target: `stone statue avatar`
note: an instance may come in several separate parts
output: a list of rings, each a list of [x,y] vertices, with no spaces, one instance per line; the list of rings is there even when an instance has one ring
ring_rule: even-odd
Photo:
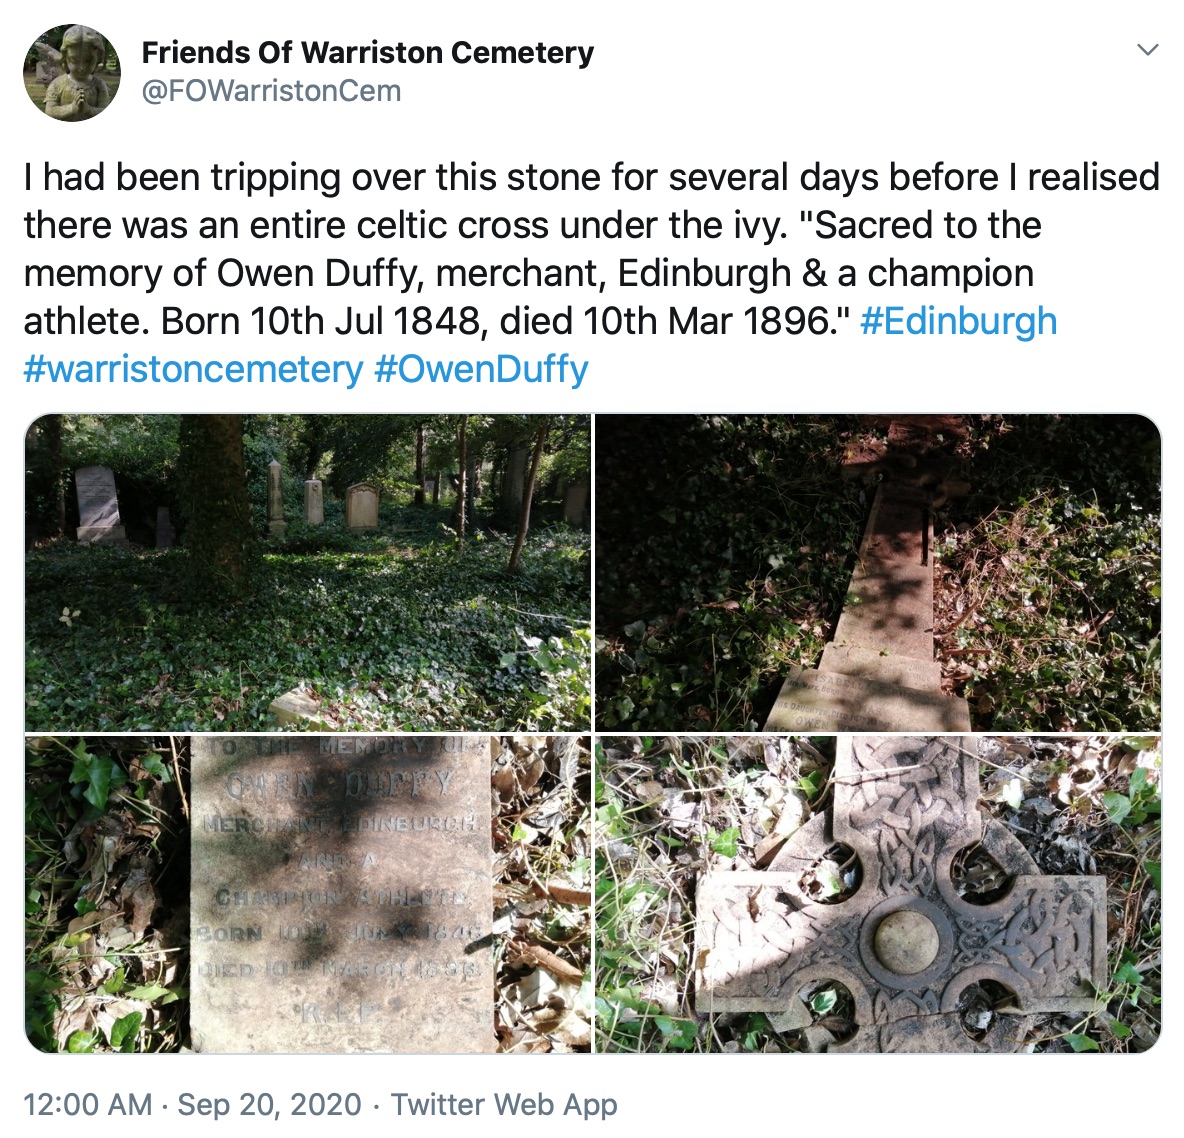
[[[112,98],[104,80],[95,74],[106,58],[106,45],[101,35],[93,29],[76,24],[66,32],[62,42],[61,63],[65,70],[48,87],[45,98],[45,112],[56,119],[73,122],[86,120],[98,116],[109,104]]]

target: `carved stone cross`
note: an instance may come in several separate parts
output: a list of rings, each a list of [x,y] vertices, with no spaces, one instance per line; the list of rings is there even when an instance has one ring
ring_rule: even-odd
[[[978,812],[979,778],[973,738],[839,737],[831,815],[819,815],[792,836],[765,871],[703,874],[697,888],[697,1007],[699,1012],[785,1012],[805,984],[824,979],[844,984],[854,999],[855,1035],[830,1051],[1008,1051],[1019,1046],[1028,1013],[1089,1010],[1106,980],[1105,878],[1043,875],[1019,842],[1001,823]],[[847,844],[859,857],[863,880],[853,896],[837,905],[813,902],[802,889],[802,878],[834,843]],[[973,904],[957,893],[951,871],[958,853],[979,844],[1012,879],[1005,896],[988,904]],[[980,1038],[964,1027],[958,1001],[972,984],[996,980],[1015,996],[1001,1013]]]

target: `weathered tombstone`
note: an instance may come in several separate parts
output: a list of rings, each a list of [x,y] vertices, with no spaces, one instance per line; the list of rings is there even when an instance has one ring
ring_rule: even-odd
[[[697,888],[696,955],[698,1012],[799,1012],[802,986],[825,979],[843,984],[852,995],[857,1031],[828,1050],[943,1052],[1016,1050],[1027,1027],[1023,1017],[1034,1012],[1089,1012],[1106,982],[1106,879],[1099,877],[1042,876],[1030,855],[1005,826],[977,811],[979,784],[974,738],[844,737],[838,739],[831,815],[818,815],[789,838],[765,871],[704,874]],[[837,904],[813,900],[802,883],[835,843],[845,844],[858,858],[862,879],[853,896]],[[957,889],[951,869],[959,852],[979,846],[1012,881],[1000,898],[977,904]],[[968,1020],[959,1003],[972,987],[989,981],[1001,985],[1011,996],[986,1025]]]
[[[322,525],[324,521],[322,481],[315,479],[304,481],[304,500],[305,522],[309,525]]]
[[[276,460],[272,460],[268,466],[268,498],[267,505],[269,534],[273,537],[283,537],[286,532],[287,525],[284,514],[284,508],[282,478],[282,469],[280,463]]]
[[[492,953],[482,946],[492,923],[492,867],[488,737],[481,736],[283,737],[194,736],[192,762],[191,1021],[194,1050],[208,1052],[485,1052],[494,1045]]]
[[[878,675],[893,677],[888,680],[838,671],[814,670],[790,665],[765,727],[766,731],[823,732],[846,731],[891,731],[906,723],[914,730],[941,732],[969,730],[966,702],[945,696],[934,685],[934,691],[908,685],[910,666],[921,662],[892,660],[892,670],[878,671]],[[876,667],[887,669],[888,661]]]
[[[942,732],[971,730],[967,701],[941,692],[941,668],[934,659],[932,490],[916,479],[882,481],[878,486],[833,641],[826,646],[817,671],[791,666],[764,727],[765,731],[891,731]],[[903,448],[922,449],[956,427],[955,417],[913,417],[890,421],[889,438]],[[916,466],[916,456],[902,449],[901,462]]]
[[[174,532],[171,525],[168,507],[162,506],[157,508],[156,521],[156,535],[155,540],[157,548],[171,548],[174,540]]]
[[[577,528],[587,528],[589,523],[588,510],[588,503],[590,488],[588,481],[583,479],[570,483],[565,489],[563,499],[563,519],[567,524]]]
[[[346,523],[348,528],[359,529],[376,528],[378,524],[379,491],[374,485],[367,483],[359,483],[349,487],[346,492]]]
[[[100,466],[83,467],[75,471],[75,479],[79,516],[77,539],[79,543],[108,542],[126,542],[126,532],[120,517],[113,472],[108,468]]]

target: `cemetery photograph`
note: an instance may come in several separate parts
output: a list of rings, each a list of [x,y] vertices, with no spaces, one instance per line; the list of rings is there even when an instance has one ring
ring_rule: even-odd
[[[1138,415],[874,415],[848,416],[598,416],[596,452],[596,726],[623,731],[753,731],[786,732],[1153,731],[1160,724],[1160,436],[1154,424]]]
[[[26,433],[26,729],[30,731],[344,731],[581,730],[590,726],[591,424],[589,416],[177,415],[44,415]]]
[[[599,736],[596,746],[596,1051],[654,1053],[1137,1053],[1158,1042],[1161,1020],[1161,753],[1158,735],[930,736],[848,734],[835,736]]]
[[[30,736],[25,740],[25,1032],[32,1046],[47,1053],[434,1053],[573,1053],[591,1049],[591,754],[588,738],[559,735],[241,734]]]

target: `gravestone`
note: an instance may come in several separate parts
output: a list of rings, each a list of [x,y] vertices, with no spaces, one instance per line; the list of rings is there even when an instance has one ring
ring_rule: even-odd
[[[566,523],[577,528],[587,528],[589,523],[588,504],[590,489],[589,482],[581,479],[568,485],[565,489],[563,497],[563,518]]]
[[[970,729],[965,702],[909,683],[914,662],[897,659],[877,666],[876,676],[892,677],[888,679],[836,671],[814,670],[790,665],[765,729],[800,732],[884,731],[897,730],[900,723],[908,723],[918,730],[940,732],[957,732]]]
[[[358,529],[377,528],[378,520],[379,491],[374,485],[367,483],[359,483],[349,487],[346,492],[346,523],[348,528]]]
[[[168,507],[161,506],[156,509],[156,534],[155,538],[156,548],[171,548],[174,540],[174,532],[171,525]]]
[[[889,421],[889,451],[867,466],[899,464],[900,480],[888,479],[878,485],[833,641],[826,646],[817,672],[791,666],[764,728],[768,730],[958,732],[971,730],[967,701],[941,692],[941,668],[934,659],[933,624],[933,493],[917,464],[934,462],[935,440],[956,436],[959,416],[911,416]]]
[[[285,519],[282,480],[282,469],[280,463],[276,460],[272,460],[268,466],[268,495],[267,502],[269,535],[273,537],[283,537],[286,532],[287,524]]]
[[[791,836],[765,871],[703,874],[697,888],[696,961],[698,1012],[801,1012],[798,994],[804,985],[824,979],[847,987],[854,1001],[855,1035],[828,1050],[943,1052],[1016,1050],[1027,1026],[1024,1017],[1037,1012],[1088,1012],[1106,983],[1105,878],[1043,875],[1010,830],[977,810],[979,785],[973,738],[843,737],[838,740],[832,813],[817,816]],[[835,842],[847,845],[858,857],[863,879],[851,898],[833,905],[812,900],[802,882]],[[958,893],[951,870],[957,854],[977,844],[1013,879],[1002,899],[975,905]],[[989,980],[1001,984],[1012,996],[980,1035],[965,1023],[959,1002],[973,986]]]
[[[77,539],[79,543],[113,542],[126,543],[126,532],[120,517],[113,472],[108,468],[100,466],[83,467],[75,471],[75,479],[79,517]]]
[[[304,481],[304,499],[305,521],[308,525],[322,525],[324,521],[322,481],[316,479]]]
[[[485,943],[493,918],[489,740],[483,736],[212,736],[192,738],[191,1021],[194,1050],[209,1052],[485,1052],[494,1045],[492,952]]]

